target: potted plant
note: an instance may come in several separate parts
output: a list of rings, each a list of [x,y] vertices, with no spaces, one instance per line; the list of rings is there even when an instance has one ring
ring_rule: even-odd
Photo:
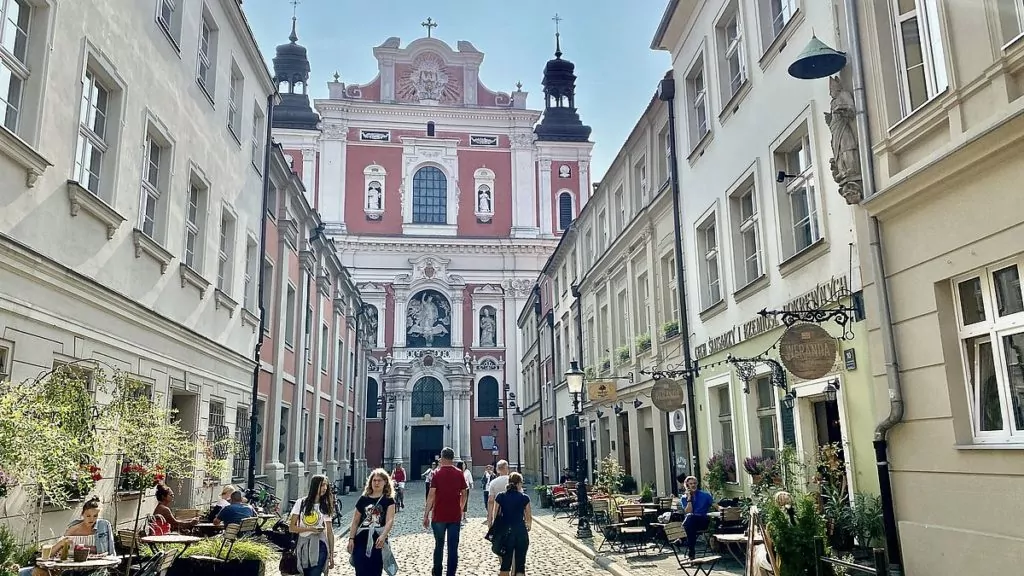
[[[652,484],[646,484],[643,488],[640,493],[640,503],[650,503],[654,501],[654,492]]]
[[[766,480],[770,482],[775,480],[777,465],[775,459],[769,456],[751,456],[744,459],[744,470],[751,475],[754,484],[760,484]]]
[[[164,480],[163,467],[157,464],[152,470],[142,464],[137,464],[127,463],[122,466],[120,473],[120,478],[118,487],[120,492],[142,492],[156,485]]]
[[[267,564],[274,560],[276,556],[272,548],[267,544],[253,540],[241,539],[236,541],[228,553],[226,545],[222,551],[220,538],[211,538],[195,543],[182,553],[169,570],[167,576],[192,576],[196,574],[207,574],[211,573],[235,576],[261,576],[265,573]],[[219,557],[227,561],[214,563],[209,560],[194,557]]]
[[[598,484],[606,488],[609,494],[616,494],[621,488],[624,476],[623,470],[615,457],[609,455],[600,461],[598,472]]]
[[[541,508],[550,508],[552,504],[549,488],[547,485],[536,485],[534,489],[541,503]]]
[[[761,512],[768,532],[772,540],[779,567],[778,576],[804,576],[815,574],[814,538],[825,535],[824,521],[817,511],[816,498],[811,494],[791,494],[787,492],[778,492],[773,497],[763,498],[760,503]]]
[[[637,490],[638,486],[635,478],[630,475],[623,475],[621,480],[620,489],[622,493],[627,494],[635,494]]]
[[[618,359],[619,363],[624,363],[629,361],[631,356],[629,346],[621,346],[616,349],[616,355]]]
[[[735,482],[736,478],[735,459],[732,451],[723,451],[717,452],[710,457],[706,463],[705,482],[709,490],[713,495],[720,496],[724,494],[726,482]]]
[[[662,324],[662,329],[663,339],[668,339],[673,337],[679,334],[679,326],[678,321],[670,321]]]
[[[638,353],[647,352],[651,347],[651,337],[649,332],[638,336],[635,341]]]

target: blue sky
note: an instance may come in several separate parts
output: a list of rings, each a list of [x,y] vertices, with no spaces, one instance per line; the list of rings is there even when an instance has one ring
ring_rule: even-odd
[[[403,46],[426,33],[420,23],[430,16],[439,24],[432,34],[452,46],[459,40],[468,40],[485,55],[480,73],[481,81],[491,90],[511,92],[518,80],[529,93],[528,107],[543,109],[541,83],[544,65],[554,52],[554,13],[560,14],[563,56],[575,62],[578,79],[576,101],[582,120],[593,128],[591,139],[596,143],[592,171],[595,182],[602,176],[654,94],[657,83],[671,65],[668,53],[649,50],[649,45],[668,0],[525,0],[496,2],[489,0],[370,0],[356,3],[351,0],[301,0],[298,9],[300,43],[308,48],[311,64],[310,95],[315,98],[327,97],[326,84],[337,70],[344,82],[367,83],[375,77],[377,68],[371,49],[393,35],[401,38]],[[243,6],[269,66],[276,45],[287,42],[292,12],[291,0],[245,0]]]

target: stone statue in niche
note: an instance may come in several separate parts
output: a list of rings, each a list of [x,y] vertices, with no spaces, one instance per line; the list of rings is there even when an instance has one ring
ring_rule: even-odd
[[[558,172],[559,178],[571,178],[571,169],[569,165],[562,164],[564,165],[559,166]]]
[[[830,97],[831,95],[830,111],[824,114],[831,133],[831,144],[833,156],[830,160],[830,167],[833,178],[839,186],[839,191],[848,204],[857,204],[862,198],[862,169],[859,156],[859,146],[855,126],[856,110],[852,94],[844,89],[838,76],[834,76],[829,79]]]
[[[367,339],[371,344],[372,347],[376,348],[378,344],[377,336],[378,330],[378,311],[376,307],[368,304],[366,312],[366,316],[367,320],[366,325],[367,335]]]
[[[487,214],[492,213],[492,202],[491,191],[489,187],[485,185],[481,185],[478,191],[477,208],[478,213]]]
[[[366,204],[366,208],[370,210],[382,210],[382,193],[380,181],[371,181],[368,185],[367,189]]]
[[[407,346],[412,347],[430,347],[437,346],[446,347],[450,345],[451,308],[447,300],[438,292],[434,290],[423,290],[414,296],[408,305],[407,320]]]
[[[485,347],[496,347],[496,325],[495,310],[490,307],[485,307],[481,310],[479,319],[480,331],[480,346]]]

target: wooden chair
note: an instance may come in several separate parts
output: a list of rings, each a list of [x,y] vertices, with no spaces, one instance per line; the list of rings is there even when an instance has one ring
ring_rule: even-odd
[[[656,501],[659,512],[669,511],[673,509],[673,499],[670,495],[669,497],[659,497]]]
[[[671,548],[680,568],[688,576],[698,576],[702,573],[708,576],[722,556],[706,554],[691,560],[685,557],[680,557],[680,551],[685,552],[685,543],[686,533],[681,522],[673,522],[666,525],[664,530],[667,544]]]
[[[618,536],[618,542],[620,549],[624,551],[629,548],[634,548],[637,554],[639,554],[648,541],[647,534],[647,528],[642,525],[643,519],[643,505],[637,504],[628,504],[619,507],[620,522],[616,524]]]
[[[221,537],[221,545],[215,556],[196,555],[191,558],[209,561],[218,562],[223,562],[229,559],[231,552],[236,541],[241,538],[254,534],[257,527],[258,519],[257,517],[243,519],[240,523],[227,525]],[[225,546],[227,549],[225,554]]]

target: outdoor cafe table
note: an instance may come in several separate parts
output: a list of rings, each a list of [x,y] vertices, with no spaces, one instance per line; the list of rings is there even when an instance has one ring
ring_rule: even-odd
[[[200,522],[195,525],[194,529],[201,534],[206,535],[211,535],[223,531],[226,525],[222,524],[215,524],[211,522]]]
[[[260,530],[265,530],[267,523],[272,520],[276,520],[280,517],[274,514],[260,514],[257,516],[258,520],[258,525]]]
[[[736,561],[740,565],[746,564],[741,558],[744,549],[749,540],[746,534],[717,534],[714,537]],[[763,543],[763,539],[759,533],[754,539],[754,545]]]
[[[121,561],[121,556],[107,556],[98,558],[91,558],[81,562],[76,562],[69,558],[68,560],[45,560],[41,558],[37,561],[37,566],[52,574],[61,572],[67,570],[97,570],[116,567],[120,565]]]
[[[159,545],[169,545],[180,544],[184,545],[182,552],[186,550],[193,544],[202,540],[200,537],[177,534],[168,534],[164,535],[159,535],[147,536],[140,539],[143,543],[149,544],[155,554]]]

